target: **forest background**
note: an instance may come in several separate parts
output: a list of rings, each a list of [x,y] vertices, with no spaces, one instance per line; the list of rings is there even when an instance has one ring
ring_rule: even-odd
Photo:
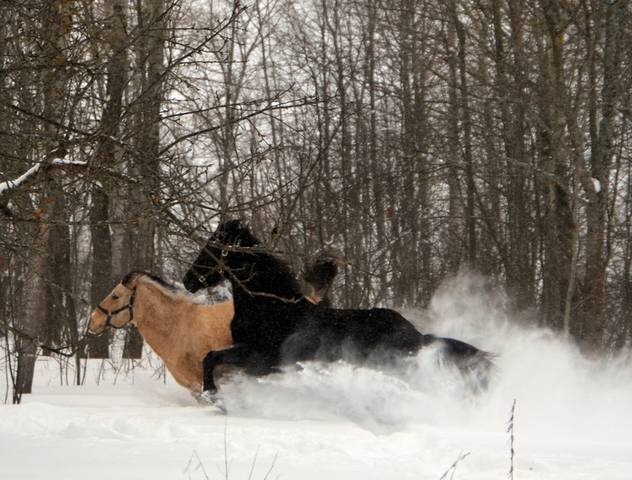
[[[632,4],[622,0],[398,0],[259,0],[241,1],[209,0],[3,0],[0,7],[0,332],[15,403],[31,389],[37,355],[69,355],[77,364],[76,381],[81,382],[81,359],[109,357],[111,337],[83,338],[88,313],[132,269],[149,270],[169,280],[178,280],[207,234],[220,218],[244,217],[272,249],[289,259],[298,275],[313,253],[333,250],[346,261],[334,289],[335,304],[342,307],[384,305],[424,309],[442,280],[465,270],[482,274],[491,288],[504,292],[508,307],[522,318],[570,337],[588,354],[621,350],[632,342],[632,170]],[[137,330],[125,336],[123,357],[140,358],[144,346]]]

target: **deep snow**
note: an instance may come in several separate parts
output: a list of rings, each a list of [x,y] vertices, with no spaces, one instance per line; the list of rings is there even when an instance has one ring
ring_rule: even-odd
[[[504,314],[503,296],[490,291],[479,278],[466,276],[442,286],[427,312],[403,312],[420,324],[423,330],[461,338],[497,354],[497,371],[487,392],[477,396],[469,393],[454,371],[436,366],[434,351],[423,352],[404,378],[344,364],[329,366],[306,364],[303,369],[261,379],[237,377],[223,387],[229,416],[218,415],[211,407],[200,406],[168,377],[165,384],[147,359],[128,374],[107,364],[99,376],[101,362],[92,361],[84,387],[60,386],[60,368],[55,360],[38,360],[36,389],[18,406],[0,405],[0,479],[162,479],[247,478],[354,479],[439,479],[460,457],[453,479],[507,479],[510,463],[508,423],[512,402],[516,398],[515,445],[516,479],[632,479],[632,361],[626,357],[586,361],[573,346],[543,330],[521,327],[517,318]]]

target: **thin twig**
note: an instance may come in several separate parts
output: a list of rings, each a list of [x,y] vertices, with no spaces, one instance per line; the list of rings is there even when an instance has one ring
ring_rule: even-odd
[[[278,456],[278,450],[275,454],[270,466],[263,480],[267,480],[269,476],[273,470],[275,466]]]
[[[224,466],[225,480],[228,480],[229,475],[228,460],[228,452],[227,431],[227,427],[228,419],[226,416],[224,424]]]
[[[258,458],[259,446],[258,446],[255,452],[255,453],[252,464],[251,463],[251,468],[249,473],[248,480],[252,480],[252,478],[254,471],[257,459]]]
[[[511,480],[515,480],[515,419],[516,399],[514,399],[512,405],[510,418],[508,424],[507,431],[510,435],[510,468],[508,474],[508,478]]]
[[[439,480],[443,480],[447,479],[449,474],[451,474],[449,479],[452,479],[459,463],[465,459],[466,457],[470,455],[470,452],[467,452],[467,453],[459,455],[459,456],[449,467],[443,474],[439,479]]]
[[[211,480],[207,473],[205,469],[204,465],[199,456],[196,450],[194,450],[183,472],[184,474],[188,474],[189,479],[191,479],[191,473],[190,471],[193,465],[194,458],[197,462],[193,471],[201,470],[206,480]]]

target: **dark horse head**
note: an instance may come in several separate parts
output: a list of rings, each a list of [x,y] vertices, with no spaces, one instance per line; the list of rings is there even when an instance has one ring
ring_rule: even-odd
[[[183,278],[184,287],[191,292],[195,292],[203,288],[215,286],[226,277],[226,272],[243,264],[252,253],[247,250],[261,243],[255,236],[254,236],[246,224],[239,220],[229,220],[219,224],[215,232],[210,236],[209,240]]]
[[[303,296],[300,286],[288,264],[262,248],[261,243],[245,223],[238,220],[231,220],[220,223],[182,280],[185,288],[193,293],[203,288],[213,287],[226,278],[231,282],[234,296],[244,292],[250,296],[260,293],[271,294],[283,299],[294,300]]]
[[[330,306],[328,294],[338,270],[338,266],[343,264],[341,256],[333,250],[324,251],[309,264],[303,276],[304,284],[302,289],[289,264],[264,249],[259,240],[251,231],[248,225],[238,220],[231,220],[220,223],[183,278],[183,284],[188,291],[195,292],[202,288],[213,287],[223,279],[227,279],[249,293],[265,291],[286,299],[295,299],[303,296],[312,303],[320,303],[325,306]]]

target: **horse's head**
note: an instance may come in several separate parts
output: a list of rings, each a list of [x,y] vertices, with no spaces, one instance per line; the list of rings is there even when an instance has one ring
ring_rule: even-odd
[[[259,244],[260,242],[252,233],[247,225],[239,220],[231,220],[220,223],[203,248],[197,258],[184,276],[183,281],[185,288],[191,292],[195,292],[203,288],[214,286],[225,278],[226,270],[242,263],[244,255],[248,255],[247,251],[242,250]]]
[[[102,333],[106,328],[111,327],[116,329],[124,327],[133,320],[133,309],[136,297],[136,281],[137,275],[129,274],[105,297],[91,313],[89,325],[89,332],[96,334]]]

